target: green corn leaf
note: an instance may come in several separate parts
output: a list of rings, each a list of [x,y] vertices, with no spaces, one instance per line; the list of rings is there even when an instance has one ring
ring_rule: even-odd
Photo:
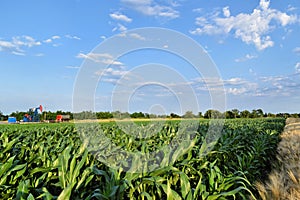
[[[5,162],[6,163],[2,165],[0,171],[0,177],[4,176],[2,175],[6,173],[7,173],[7,172],[13,164],[13,163],[15,156],[11,157]]]
[[[27,198],[27,200],[35,200],[34,196],[30,193]]]
[[[191,195],[191,189],[189,180],[188,176],[184,173],[180,172],[179,175],[180,173],[180,179],[181,193],[183,198],[186,199],[187,199],[188,196]],[[191,199],[191,196],[190,197]]]
[[[69,200],[71,196],[72,190],[72,186],[70,185],[65,188],[64,189],[58,197],[57,200]]]
[[[165,193],[167,196],[167,200],[180,200],[182,199],[179,194],[175,191],[171,189],[169,182],[166,184],[168,185],[164,184],[160,184],[160,185],[163,189]]]
[[[145,192],[143,192],[139,195],[141,195],[141,197],[146,197],[147,199],[148,200],[152,200],[152,198],[149,193]]]
[[[25,166],[27,165],[25,164],[23,169],[19,170],[13,178],[15,181],[17,179],[25,173],[27,169]]]

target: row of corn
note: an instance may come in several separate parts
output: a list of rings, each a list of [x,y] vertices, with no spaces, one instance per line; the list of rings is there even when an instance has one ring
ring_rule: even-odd
[[[270,163],[275,156],[280,134],[284,127],[284,119],[275,118],[273,119],[246,119],[226,120],[220,129],[221,133],[213,143],[207,143],[206,136],[210,124],[210,120],[176,121],[168,121],[160,124],[161,128],[145,123],[136,124],[125,123],[121,124],[117,123],[87,124],[83,127],[72,124],[54,124],[0,125],[0,199],[44,199],[48,200],[53,199],[65,200],[70,199],[168,199],[209,199],[256,199],[259,195],[253,183],[264,180],[270,170]],[[162,156],[160,160],[153,159],[147,162],[147,166],[140,166],[138,156],[127,157],[119,152],[129,152],[133,155],[150,155],[154,152]],[[106,161],[111,158],[124,161],[121,165],[112,166]],[[115,155],[113,157],[100,158],[108,153]],[[175,144],[179,144],[175,150],[170,151]],[[210,149],[209,144],[213,144]]]

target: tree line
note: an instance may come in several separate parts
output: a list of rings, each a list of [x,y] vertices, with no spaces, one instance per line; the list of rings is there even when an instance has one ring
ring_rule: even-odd
[[[175,113],[171,113],[168,115],[159,115],[140,112],[134,112],[132,113],[116,111],[112,112],[104,111],[99,112],[85,111],[78,113],[74,113],[67,111],[61,111],[61,110],[54,112],[49,111],[45,111],[40,114],[40,120],[55,120],[57,115],[69,115],[71,120],[74,118],[77,119],[112,119],[141,118],[147,119],[148,118],[203,118],[207,119],[214,118],[226,118],[230,119],[237,118],[251,118],[274,117],[282,117],[286,118],[291,117],[298,118],[300,117],[300,113],[292,113],[294,114],[286,113],[276,113],[278,114],[270,113],[266,113],[261,109],[253,109],[252,111],[246,110],[239,111],[241,110],[235,109],[229,110],[225,112],[221,112],[217,110],[209,109],[205,113],[199,112],[195,114],[191,111],[184,112],[186,114],[180,115]],[[8,119],[9,116],[14,117],[19,121],[23,119],[24,115],[28,112],[13,112],[9,115],[4,115],[0,110],[0,121],[4,121]]]

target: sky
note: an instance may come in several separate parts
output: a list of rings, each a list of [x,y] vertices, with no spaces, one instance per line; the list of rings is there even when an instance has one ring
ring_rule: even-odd
[[[78,0],[57,0],[29,1],[1,0],[0,5],[0,86],[0,111],[6,114],[16,111],[26,111],[41,104],[45,110],[54,111],[58,110],[71,111],[82,109],[97,111],[113,111],[144,112],[161,114],[173,112],[182,114],[189,110],[195,113],[221,107],[226,110],[234,109],[245,110],[262,109],[266,112],[278,113],[283,112],[300,113],[300,0],[244,0],[240,1],[226,0],[113,0],[92,0],[88,1]],[[201,69],[188,59],[195,58],[195,63],[204,63]],[[196,42],[201,49],[191,47],[191,41]],[[173,50],[184,49],[178,56]],[[209,63],[203,62],[209,57]],[[145,48],[146,43],[152,48]],[[145,47],[138,50],[137,46]],[[76,99],[79,92],[80,100]]]

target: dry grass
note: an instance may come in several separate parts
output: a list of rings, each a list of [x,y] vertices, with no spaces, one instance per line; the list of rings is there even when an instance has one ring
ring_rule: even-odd
[[[270,173],[268,181],[265,183],[256,183],[256,187],[259,192],[261,199],[266,200],[300,200],[300,130],[297,126],[293,126],[293,123],[290,123],[286,128],[282,135],[282,139],[278,146],[278,150],[277,161],[274,165],[274,170]]]

